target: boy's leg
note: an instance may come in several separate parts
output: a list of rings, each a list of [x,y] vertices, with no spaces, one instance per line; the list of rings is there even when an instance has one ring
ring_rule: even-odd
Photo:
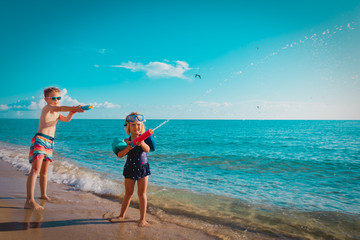
[[[139,180],[138,181],[138,193],[139,201],[140,207],[139,205],[140,211],[140,217],[139,226],[143,227],[149,225],[149,224],[146,220],[147,199],[147,194],[146,196],[147,190],[148,176],[147,176]]]
[[[43,160],[43,156],[37,159],[33,160],[32,165],[32,167],[27,179],[27,198],[26,202],[24,206],[25,209],[30,209],[41,210],[44,208],[43,207],[36,203],[34,197],[34,191],[37,177],[41,169],[42,164]]]
[[[125,186],[125,193],[121,207],[121,211],[120,214],[118,218],[120,218],[124,219],[125,217],[125,215],[130,203],[132,195],[133,195],[135,186],[135,180],[129,179],[130,178],[125,178],[125,182],[124,180]]]
[[[47,195],[47,174],[50,163],[50,161],[46,160],[48,161],[43,162],[42,165],[40,172],[40,183],[41,195],[41,199],[44,199],[50,201],[50,199]]]

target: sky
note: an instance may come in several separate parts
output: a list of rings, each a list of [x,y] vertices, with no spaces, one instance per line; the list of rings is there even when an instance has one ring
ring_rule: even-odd
[[[217,0],[199,1],[194,0],[170,1],[81,1],[24,1],[15,0],[1,3],[0,12],[1,50],[0,59],[0,118],[39,118],[44,104],[43,89],[54,85],[63,91],[62,105],[71,106],[91,104],[95,107],[74,117],[80,119],[121,119],[134,110],[141,113],[148,119],[352,119],[360,120],[360,4],[359,0],[329,1],[318,0],[270,1]]]

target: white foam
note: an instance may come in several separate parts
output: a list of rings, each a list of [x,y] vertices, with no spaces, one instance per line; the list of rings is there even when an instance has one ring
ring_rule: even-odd
[[[48,172],[48,181],[54,182],[59,184],[63,184],[75,187],[76,190],[93,192],[99,194],[108,194],[116,196],[121,195],[121,182],[106,178],[99,173],[82,167],[80,167],[75,164],[65,160],[59,159],[55,159],[50,165]],[[31,165],[28,161],[28,147],[15,145],[8,145],[4,143],[0,143],[0,159],[11,164],[14,167],[27,174],[31,171]]]

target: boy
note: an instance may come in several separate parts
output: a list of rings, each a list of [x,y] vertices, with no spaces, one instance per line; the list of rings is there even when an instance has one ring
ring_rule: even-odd
[[[47,173],[49,165],[52,160],[53,143],[57,121],[69,122],[72,118],[75,112],[84,112],[80,105],[76,107],[59,106],[59,102],[61,99],[61,92],[59,88],[51,87],[44,90],[44,94],[47,105],[42,110],[40,118],[38,131],[31,141],[31,144],[29,156],[29,162],[33,165],[27,179],[27,199],[24,208],[27,209],[33,209],[40,210],[45,209],[34,201],[34,192],[36,180],[39,173],[40,173],[40,179],[41,199],[50,200],[46,193],[47,187]],[[58,112],[69,112],[68,116],[64,116]]]

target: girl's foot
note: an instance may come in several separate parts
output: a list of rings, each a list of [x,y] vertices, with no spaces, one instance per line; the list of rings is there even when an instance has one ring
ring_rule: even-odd
[[[150,225],[146,220],[139,220],[138,222],[138,226],[141,227],[146,227]]]
[[[44,195],[39,198],[42,199],[49,201],[52,200],[46,195]]]
[[[43,210],[44,208],[38,204],[33,200],[27,200],[24,206],[24,209],[30,209],[39,210]]]

